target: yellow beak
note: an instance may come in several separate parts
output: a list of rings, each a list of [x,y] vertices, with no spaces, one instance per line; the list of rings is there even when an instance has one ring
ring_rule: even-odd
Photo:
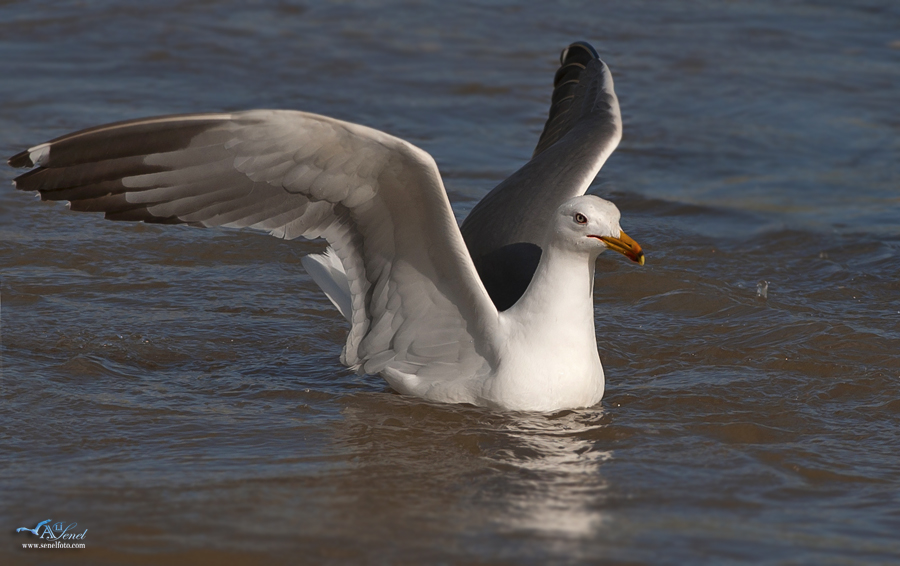
[[[617,252],[621,253],[633,261],[637,262],[640,265],[644,265],[645,259],[640,245],[624,232],[624,231],[620,231],[620,238],[606,237],[598,237],[606,244],[608,248]]]

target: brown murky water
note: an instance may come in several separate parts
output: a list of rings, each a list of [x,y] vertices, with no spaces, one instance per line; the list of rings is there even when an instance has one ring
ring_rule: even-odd
[[[82,563],[717,564],[884,564],[900,562],[900,266],[900,5],[890,2],[594,2],[458,4],[441,9],[439,2],[248,3],[214,2],[0,3],[0,153],[6,155],[68,131],[114,120],[164,113],[268,107],[310,110],[366,124],[409,139],[436,156],[460,219],[486,191],[528,159],[545,118],[557,53],[573,39],[592,40],[613,70],[625,120],[625,137],[592,189],[621,206],[625,230],[645,246],[649,261],[643,269],[615,257],[600,257],[595,291],[597,328],[608,393],[599,407],[549,416],[509,414],[462,406],[439,406],[392,394],[378,377],[355,377],[337,361],[347,328],[304,272],[298,259],[320,243],[285,242],[252,233],[112,223],[37,201],[10,188],[0,191],[0,326],[2,333],[0,432],[0,563]],[[35,536],[14,531],[46,519],[87,528],[84,550],[22,550]],[[768,281],[767,298],[758,297],[758,282]]]

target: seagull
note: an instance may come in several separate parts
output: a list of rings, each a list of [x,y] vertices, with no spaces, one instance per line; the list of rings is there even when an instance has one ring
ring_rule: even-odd
[[[17,532],[27,531],[32,533],[37,536],[40,536],[39,529],[43,526],[52,521],[50,520],[45,520],[37,524],[38,525],[34,529],[24,528],[17,528]]]
[[[594,260],[607,248],[643,265],[642,248],[620,229],[620,212],[612,202],[584,193],[621,138],[622,121],[610,71],[590,44],[576,41],[562,52],[548,119],[531,160],[493,190],[474,208],[461,227],[457,224],[436,163],[427,152],[403,140],[365,126],[301,111],[265,110],[161,116],[109,124],[78,131],[32,147],[8,159],[12,167],[34,167],[13,181],[18,190],[38,192],[42,200],[68,201],[71,210],[103,213],[110,220],[258,229],[280,238],[325,239],[326,252],[304,256],[302,265],[351,326],[340,360],[361,374],[380,374],[396,392],[437,402],[470,404],[502,410],[548,412],[596,405],[603,397],[605,378],[598,351],[593,312]]]

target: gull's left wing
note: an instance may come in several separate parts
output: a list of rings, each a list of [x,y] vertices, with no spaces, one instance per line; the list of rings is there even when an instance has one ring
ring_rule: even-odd
[[[622,125],[619,106],[610,71],[590,44],[576,41],[561,53],[561,65],[555,76],[551,107],[547,121],[531,160],[496,187],[475,206],[462,225],[461,230],[480,276],[497,307],[503,311],[513,305],[525,291],[539,262],[543,237],[556,209],[569,199],[584,194],[621,139]]]

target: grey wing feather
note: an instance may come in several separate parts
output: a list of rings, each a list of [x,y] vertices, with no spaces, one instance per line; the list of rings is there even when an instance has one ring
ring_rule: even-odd
[[[449,376],[474,375],[497,363],[494,340],[497,314],[471,262],[432,157],[409,143],[369,128],[303,112],[258,110],[228,114],[206,114],[153,118],[103,126],[65,136],[22,152],[8,160],[12,166],[38,166],[15,180],[18,189],[39,192],[43,200],[68,200],[73,210],[104,212],[109,219],[261,229],[284,239],[325,237],[339,259],[349,280],[351,329],[342,358],[345,363],[370,373],[382,373],[398,390],[428,397],[428,389],[445,385]]]
[[[589,44],[577,41],[562,52],[561,65],[555,76],[553,97],[548,119],[532,159],[493,190],[477,204],[462,224],[462,232],[476,266],[492,299],[501,311],[512,306],[525,291],[540,258],[542,240],[557,208],[567,200],[584,194],[621,139],[622,125],[618,101],[609,69]]]

